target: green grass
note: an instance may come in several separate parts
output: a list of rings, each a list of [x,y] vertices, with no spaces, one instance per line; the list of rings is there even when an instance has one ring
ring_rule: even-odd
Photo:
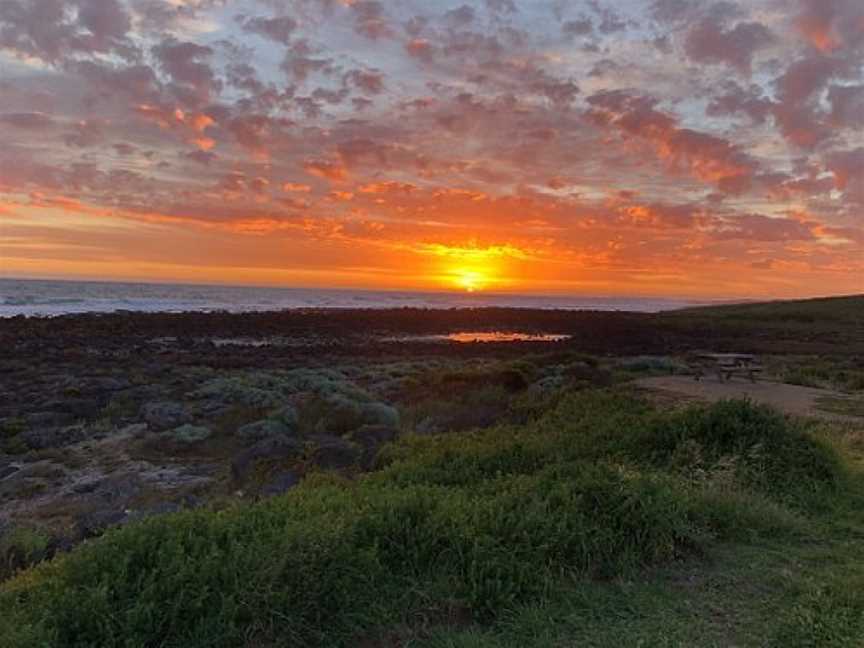
[[[433,646],[606,645],[650,637],[646,645],[688,645],[705,625],[688,622],[711,610],[712,578],[723,580],[731,599],[736,577],[746,577],[747,554],[762,556],[753,547],[767,547],[764,571],[774,573],[770,559],[787,560],[781,548],[802,545],[826,561],[826,510],[847,522],[838,535],[861,540],[860,519],[840,515],[857,480],[840,453],[821,435],[764,408],[740,401],[678,411],[654,411],[647,404],[614,393],[588,392],[563,398],[549,413],[526,424],[434,437],[408,438],[391,447],[379,472],[351,482],[322,474],[283,496],[254,506],[183,512],[112,531],[63,557],[21,574],[0,588],[0,646],[377,646],[393,640]],[[773,633],[777,645],[829,645],[818,641],[851,635],[864,608],[854,586],[862,568],[847,570],[841,556],[830,564],[840,580],[777,585],[785,604]],[[692,575],[708,593],[692,602],[673,586],[677,574]],[[821,633],[810,643],[794,643],[814,632],[809,619],[819,619]],[[740,627],[755,622],[741,609]],[[665,631],[650,626],[655,617]]]
[[[768,363],[768,370],[783,382],[811,387],[834,389],[846,392],[859,392],[864,390],[864,356],[845,354],[841,356],[791,356],[772,358]]]
[[[17,571],[40,561],[46,556],[49,545],[49,537],[38,529],[22,526],[16,526],[4,532],[0,538],[0,583]]]
[[[748,320],[763,322],[796,322],[809,324],[816,323],[852,323],[860,326],[862,313],[864,313],[864,295],[845,296],[798,300],[782,300],[753,303],[748,303],[681,309],[677,313],[709,315],[721,318]]]
[[[780,301],[692,308],[658,314],[656,321],[658,327],[680,342],[689,339],[688,349],[747,352],[785,356],[792,354],[825,354],[862,357],[864,353],[864,295],[792,301]],[[850,384],[863,385],[860,365],[854,375],[849,377]]]

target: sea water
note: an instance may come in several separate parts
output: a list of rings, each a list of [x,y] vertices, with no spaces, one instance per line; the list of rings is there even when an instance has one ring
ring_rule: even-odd
[[[535,309],[552,309],[656,312],[695,305],[705,302],[666,298],[629,297],[519,295],[485,292],[474,293],[387,291],[210,285],[9,279],[0,278],[0,318],[21,315],[37,315],[48,316],[74,313],[128,311],[152,312],[217,311],[239,312],[270,311],[289,309],[351,308],[383,309],[404,307],[446,309],[453,308],[508,307]]]

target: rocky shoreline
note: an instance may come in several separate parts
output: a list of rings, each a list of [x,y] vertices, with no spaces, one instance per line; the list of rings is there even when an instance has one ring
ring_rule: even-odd
[[[46,553],[67,548],[112,526],[182,508],[276,495],[297,484],[309,470],[336,470],[349,475],[373,468],[379,448],[402,432],[398,403],[406,386],[415,376],[455,366],[471,356],[482,365],[513,351],[494,344],[471,350],[444,343],[383,342],[383,334],[440,331],[447,328],[403,313],[313,311],[239,315],[189,313],[176,315],[126,313],[0,320],[0,378],[0,534],[27,523],[49,537]],[[466,314],[454,311],[448,325],[461,327]],[[275,335],[294,344],[271,343]],[[521,347],[549,346],[528,342]]]
[[[110,527],[152,515],[205,505],[218,507],[278,494],[298,484],[310,471],[335,470],[349,477],[375,468],[380,449],[402,433],[435,434],[523,419],[543,403],[544,395],[564,386],[597,386],[614,381],[608,359],[640,354],[672,354],[703,345],[712,334],[714,346],[726,344],[713,328],[677,325],[668,316],[631,313],[496,309],[418,310],[316,310],[239,314],[217,313],[151,314],[123,313],[0,320],[0,506],[0,536],[25,524],[47,537],[43,554],[65,549]],[[568,336],[545,341],[462,343],[431,337],[461,331],[501,331]],[[760,340],[743,329],[737,334],[753,346]]]

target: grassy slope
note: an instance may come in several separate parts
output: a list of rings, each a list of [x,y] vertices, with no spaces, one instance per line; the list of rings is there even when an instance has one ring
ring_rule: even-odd
[[[199,511],[156,519],[110,533],[63,558],[18,576],[0,589],[1,646],[235,646],[246,645],[325,646],[388,645],[391,639],[432,646],[569,645],[578,639],[590,646],[650,637],[649,645],[684,645],[711,635],[721,644],[751,626],[781,645],[844,645],[804,641],[821,604],[830,603],[821,631],[836,637],[863,631],[859,568],[845,568],[860,556],[840,543],[860,533],[859,519],[834,511],[830,522],[823,509],[854,510],[844,492],[857,482],[827,443],[765,409],[736,402],[679,412],[657,412],[627,398],[600,392],[566,398],[537,422],[468,434],[409,439],[392,448],[386,469],[360,482],[318,481],[264,504],[217,513]],[[796,557],[813,568],[821,583],[835,570],[840,596],[849,590],[848,612],[843,613],[817,589],[802,588],[799,608],[787,604],[806,583],[799,570],[785,570]],[[747,606],[745,592],[774,595],[768,607]],[[673,565],[659,571],[644,571],[657,564]]]
[[[495,627],[439,628],[431,636],[410,645],[420,648],[547,648],[553,646],[699,646],[705,648],[735,646],[790,648],[801,647],[860,647],[864,643],[864,487],[860,474],[856,478],[855,492],[845,504],[809,518],[800,533],[714,545],[704,560],[683,562],[644,572],[635,577],[607,583],[593,583],[560,590],[547,601],[517,608]]]
[[[636,577],[563,589],[548,601],[520,607],[493,628],[442,629],[413,645],[431,648],[462,648],[578,646],[853,646],[864,646],[864,429],[840,430],[836,425],[826,432],[846,450],[853,466],[847,493],[822,511],[812,513],[797,533],[714,545],[704,561],[688,561],[643,572]],[[864,330],[864,296],[691,308],[662,316],[674,328],[702,327],[737,338],[736,332],[758,325],[765,338],[779,337],[778,351],[784,351],[785,338],[797,346],[802,338],[842,336],[850,343],[843,354],[858,351]]]
[[[802,300],[786,300],[688,308],[675,311],[680,314],[697,314],[725,318],[752,319],[766,321],[841,322],[856,322],[861,326],[864,315],[864,295],[818,298]]]
[[[663,313],[658,316],[658,323],[677,338],[690,338],[699,341],[700,345],[710,344],[712,348],[780,354],[812,353],[846,355],[851,354],[864,354],[864,295],[804,300],[767,302],[692,308]]]

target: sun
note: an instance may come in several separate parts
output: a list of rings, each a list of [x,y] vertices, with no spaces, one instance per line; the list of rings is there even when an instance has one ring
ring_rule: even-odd
[[[475,270],[465,269],[460,269],[455,272],[454,281],[459,287],[468,292],[475,292],[483,289],[488,282],[488,278],[481,272]]]
[[[437,257],[433,264],[434,272],[433,276],[438,285],[471,293],[489,290],[496,290],[512,282],[508,278],[509,262],[515,259],[520,260],[528,257],[522,250],[507,245],[479,247],[472,243],[464,246],[430,243],[421,245],[422,252],[432,257]]]

